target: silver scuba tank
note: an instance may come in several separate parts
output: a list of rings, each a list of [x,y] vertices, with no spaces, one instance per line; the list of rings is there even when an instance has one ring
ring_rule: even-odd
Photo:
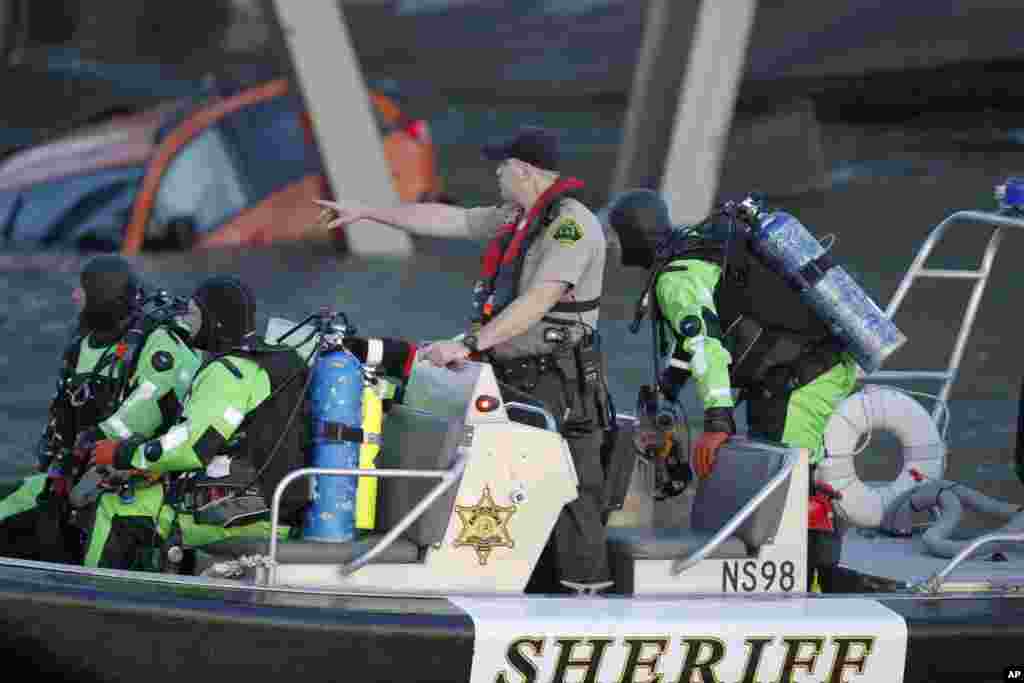
[[[796,218],[785,212],[764,212],[751,200],[740,204],[750,225],[751,246],[767,265],[786,277],[797,287],[801,297],[815,312],[854,357],[866,374],[876,371],[884,361],[907,341],[906,337],[842,267],[835,264],[821,244]]]

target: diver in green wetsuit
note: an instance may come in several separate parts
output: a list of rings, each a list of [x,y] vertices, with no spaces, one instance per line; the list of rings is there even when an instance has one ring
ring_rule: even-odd
[[[85,565],[125,569],[139,567],[144,553],[172,539],[194,549],[235,536],[269,536],[269,520],[244,524],[204,523],[194,514],[201,504],[185,505],[181,494],[197,479],[225,479],[236,469],[253,478],[240,486],[260,484],[265,496],[287,471],[304,465],[307,421],[299,412],[308,368],[291,347],[267,347],[255,338],[255,299],[247,287],[234,278],[214,278],[203,283],[191,298],[201,313],[201,325],[195,341],[197,347],[212,354],[196,374],[177,423],[161,436],[147,441],[112,439],[98,441],[92,452],[92,464],[121,471],[135,471],[156,479],[170,473],[172,480],[136,489],[130,498],[109,492],[100,498],[88,540]],[[295,485],[282,506],[282,520],[293,523],[308,497]]]
[[[294,347],[268,345],[255,335],[255,302],[251,291],[235,278],[213,278],[203,283],[191,298],[200,320],[194,345],[210,355],[195,375],[178,421],[164,435],[147,441],[107,439],[98,442],[92,450],[92,463],[100,467],[143,474],[161,483],[136,488],[131,497],[108,493],[101,496],[88,540],[85,565],[112,568],[154,568],[151,551],[161,545],[160,570],[186,573],[196,568],[170,558],[170,548],[197,549],[237,537],[269,538],[270,528],[267,504],[281,480],[292,471],[306,466],[311,422],[306,403],[310,368]],[[368,339],[351,336],[344,339],[345,347],[361,362],[371,364],[385,376],[404,383],[409,377],[417,350],[414,344],[394,339]],[[279,514],[282,538],[301,527],[302,513],[309,500],[309,480],[292,486],[283,493]]]
[[[655,326],[660,390],[674,402],[682,386],[692,375],[704,412],[704,431],[696,443],[692,457],[693,470],[705,477],[713,467],[716,451],[735,430],[733,411],[738,400],[746,401],[750,435],[809,449],[812,469],[824,456],[823,439],[827,423],[840,402],[852,392],[857,380],[857,363],[786,281],[758,260],[741,232],[726,221],[712,221],[690,229],[672,227],[664,201],[651,190],[635,190],[620,196],[609,210],[609,221],[622,238],[623,265],[638,265],[651,270],[647,290]],[[809,529],[809,586],[815,569],[822,589],[828,592],[840,553],[841,529]]]
[[[39,474],[24,479],[15,491],[0,501],[0,555],[39,560],[72,562],[81,560],[81,532],[69,523],[72,516],[67,497],[82,463],[75,461],[75,453],[82,455],[97,439],[147,437],[159,432],[176,414],[200,360],[188,345],[188,317],[185,311],[162,310],[159,317],[141,312],[142,292],[139,280],[128,262],[116,256],[101,256],[90,261],[81,272],[81,285],[85,303],[79,318],[79,333],[66,350],[57,392],[50,407],[50,422],[37,450]]]

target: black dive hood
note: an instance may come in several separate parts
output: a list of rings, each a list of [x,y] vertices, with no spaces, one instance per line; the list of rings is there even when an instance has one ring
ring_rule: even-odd
[[[647,269],[651,268],[655,260],[656,246],[673,230],[667,205],[658,193],[648,189],[629,190],[615,198],[608,208],[608,222],[618,235],[622,250],[622,263],[626,266],[637,266]]]
[[[198,287],[193,296],[202,313],[202,324],[195,338],[195,345],[202,350],[217,353],[240,347],[255,332],[255,298],[250,289],[235,277],[215,277],[205,281]]]
[[[82,330],[93,334],[97,341],[113,340],[117,338],[134,310],[138,306],[141,294],[141,284],[134,270],[126,259],[114,255],[107,255],[94,258],[83,269],[80,280],[85,296],[85,306],[80,316]]]

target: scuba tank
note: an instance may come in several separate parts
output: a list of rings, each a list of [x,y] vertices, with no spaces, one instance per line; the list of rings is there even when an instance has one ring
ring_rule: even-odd
[[[832,333],[855,358],[866,374],[876,371],[886,359],[907,341],[906,337],[842,267],[834,263],[828,253],[796,218],[785,212],[765,212],[753,198],[747,198],[737,206],[739,215],[748,223],[751,248],[765,263],[788,281]]]
[[[313,467],[373,469],[380,448],[384,414],[390,403],[400,400],[401,386],[407,380],[416,356],[416,345],[397,339],[355,337],[356,332],[344,314],[323,310],[296,324],[274,317],[268,325],[267,340],[306,351],[312,369],[310,375],[310,395],[313,441],[310,460]],[[306,511],[303,538],[320,541],[345,542],[354,538],[355,528],[369,530],[375,527],[378,478],[373,476],[314,477],[312,500]],[[400,379],[398,387],[384,377]]]
[[[320,338],[320,352],[313,365],[310,392],[313,432],[311,466],[321,468],[354,468],[359,466],[361,442],[352,438],[353,430],[359,430],[362,420],[363,368],[359,361],[341,344],[345,330],[327,321],[331,328]],[[305,511],[303,539],[326,542],[345,542],[354,539],[357,478],[353,476],[313,476],[311,502]]]

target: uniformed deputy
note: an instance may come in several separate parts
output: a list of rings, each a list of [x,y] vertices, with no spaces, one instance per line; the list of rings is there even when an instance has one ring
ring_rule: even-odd
[[[76,291],[83,304],[76,337],[65,352],[57,393],[50,406],[50,422],[37,451],[39,474],[26,478],[11,495],[0,501],[0,555],[55,561],[78,561],[79,532],[67,526],[67,496],[77,464],[71,458],[98,439],[144,437],[152,435],[174,418],[200,360],[188,345],[187,318],[144,316],[139,309],[142,294],[139,279],[126,261],[116,256],[101,256],[90,261],[81,273],[81,289]]]
[[[98,442],[93,449],[92,464],[121,471],[135,471],[151,477],[203,472],[228,486],[231,473],[236,466],[254,478],[239,485],[242,490],[274,478],[278,482],[285,472],[304,465],[305,421],[295,408],[302,398],[307,366],[291,347],[269,347],[257,341],[255,334],[255,300],[250,290],[235,278],[214,278],[203,283],[192,296],[200,312],[201,325],[195,340],[196,347],[213,354],[198,370],[185,401],[180,421],[158,438],[146,441],[111,439]],[[88,541],[85,565],[124,569],[145,566],[145,552],[172,538],[191,548],[238,536],[269,536],[270,522],[262,521],[225,527],[222,523],[204,523],[176,492],[186,489],[194,477],[175,477],[173,481],[136,489],[130,499],[110,492],[101,496]],[[305,500],[298,486],[285,499],[282,518],[289,522]]]
[[[456,366],[477,353],[491,361],[500,380],[545,402],[555,415],[572,452],[579,481],[579,497],[564,508],[528,590],[540,592],[565,591],[552,577],[552,571],[563,584],[584,584],[593,589],[610,578],[603,521],[603,472],[600,452],[610,422],[603,359],[597,343],[596,326],[605,265],[606,239],[598,219],[573,195],[584,185],[580,180],[559,175],[558,137],[543,128],[525,127],[509,142],[484,147],[484,157],[498,162],[497,177],[504,206],[467,209],[438,204],[409,204],[397,207],[373,208],[351,202],[317,202],[338,214],[328,225],[332,229],[367,218],[421,235],[489,240],[480,277],[472,294],[471,329],[461,339],[435,342],[421,352],[437,366]]]
[[[693,469],[701,477],[711,472],[718,448],[735,432],[733,389],[747,402],[749,434],[811,451],[811,470],[824,455],[824,431],[835,409],[854,389],[857,376],[856,362],[830,330],[784,279],[762,264],[745,238],[726,222],[712,221],[690,230],[672,227],[664,201],[650,190],[634,190],[623,195],[610,206],[609,220],[622,240],[624,265],[638,265],[651,270],[649,284],[659,342],[660,387],[671,401],[691,375],[704,408],[704,431],[694,446]],[[822,590],[830,589],[831,570],[839,561],[841,533],[810,529],[808,559],[811,570],[817,570]]]

